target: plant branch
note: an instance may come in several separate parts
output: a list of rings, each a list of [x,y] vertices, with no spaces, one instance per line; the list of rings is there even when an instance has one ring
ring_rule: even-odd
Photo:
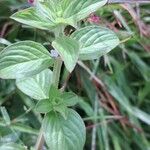
[[[54,85],[58,88],[59,84],[60,74],[62,65],[62,61],[61,58],[58,58],[55,60],[53,72],[53,77],[52,81]],[[44,144],[44,140],[43,131],[41,127],[40,132],[35,146],[35,150],[42,150]]]

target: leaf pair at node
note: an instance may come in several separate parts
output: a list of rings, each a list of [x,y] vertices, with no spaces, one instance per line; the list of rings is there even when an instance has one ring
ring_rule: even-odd
[[[41,29],[49,30],[57,27],[61,25],[71,25],[75,27],[76,27],[77,22],[85,18],[90,14],[94,12],[99,8],[107,3],[107,0],[87,0],[89,1],[81,0],[37,0],[35,6],[20,11],[11,16],[11,18],[17,21],[27,25]]]
[[[49,94],[49,99],[42,100],[38,102],[35,109],[37,109],[35,110],[41,113],[47,113],[52,111],[57,112],[59,112],[66,120],[68,113],[68,108],[66,107],[74,106],[78,101],[78,96],[72,92],[67,92],[61,93],[57,88],[56,90],[55,86],[51,85],[51,86]]]
[[[91,25],[93,26],[88,26],[75,31],[70,37],[65,36],[56,38],[57,39],[52,42],[52,45],[59,54],[64,62],[64,63],[66,67],[69,72],[73,72],[72,71],[77,63],[78,60],[87,60],[96,59],[108,53],[109,52],[119,44],[119,40],[115,33],[113,32],[109,29],[102,27],[97,26],[95,25]]]

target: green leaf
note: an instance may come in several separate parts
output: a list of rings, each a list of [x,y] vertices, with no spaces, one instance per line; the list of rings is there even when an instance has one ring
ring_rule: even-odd
[[[66,120],[59,114],[52,112],[47,114],[43,121],[42,128],[44,132],[44,135],[46,142],[50,149],[55,150],[83,150],[83,145],[84,147],[86,133],[85,126],[81,118],[74,110],[70,109],[68,109],[68,116]]]
[[[62,1],[58,0],[52,1],[54,0],[51,0],[47,1],[37,1],[37,5],[36,6],[41,15],[43,16],[49,20],[51,20],[57,24],[69,24],[73,26],[76,26],[76,23],[82,19],[86,18],[87,16],[93,12],[95,12],[97,9],[106,4],[107,0],[87,0],[89,1],[81,0],[60,0]]]
[[[47,98],[46,100],[42,100],[38,102],[35,108],[36,111],[40,113],[47,113],[51,111],[52,109],[53,111],[53,108],[49,100]]]
[[[28,8],[20,11],[11,16],[11,18],[21,23],[35,27],[40,29],[44,29],[48,30],[55,27],[60,24],[69,24],[73,26],[76,26],[76,23],[82,19],[86,18],[88,15],[96,11],[97,9],[106,4],[107,0],[87,0],[89,1],[81,0],[73,0],[75,1],[69,0],[65,0],[57,1],[49,0],[47,1],[37,1],[35,7]]]
[[[62,104],[63,104],[63,99],[59,96],[60,97],[56,97],[51,100],[50,98],[50,100],[53,106],[58,106]]]
[[[61,98],[62,98],[64,103],[65,103],[66,106],[73,106],[77,104],[78,102],[78,96],[72,92],[66,92],[62,94]]]
[[[65,106],[67,105],[61,104],[59,105],[54,106],[54,111],[56,111],[60,113],[64,118],[66,120],[68,116],[68,108]]]
[[[65,64],[66,67],[69,72],[73,72],[72,71],[74,68],[77,62],[79,54],[79,43],[75,40],[69,37],[63,36],[65,37],[60,37],[56,39],[56,40],[52,42],[52,45],[55,49],[60,55]]]
[[[59,6],[60,0],[54,0],[56,1],[52,0],[48,0],[46,1],[36,1],[36,8],[39,13],[43,16],[49,20],[53,20],[51,21],[55,22],[56,18],[60,16],[57,16],[59,12],[60,4]]]
[[[52,82],[52,71],[48,69],[47,69],[43,71],[38,74],[31,77],[18,79],[16,80],[16,84],[17,86],[22,92],[31,97],[38,100],[44,99],[48,99],[49,98],[49,94],[50,86]]]
[[[138,108],[134,107],[132,107],[133,114],[136,116],[138,116],[138,118],[149,125],[150,125],[150,115],[147,113],[143,111]]]
[[[51,85],[49,92],[49,100],[51,101],[55,98],[57,98],[61,96],[61,92],[53,85]]]
[[[94,12],[99,8],[106,4],[107,2],[107,0],[86,0],[88,1],[84,0],[65,0],[61,2],[64,4],[61,4],[63,12],[63,17],[65,21],[66,22],[71,25],[72,25],[81,20],[85,18],[89,15]]]
[[[45,29],[48,30],[55,27],[57,25],[54,22],[48,19],[44,16],[40,14],[41,13],[37,11],[36,8],[30,7],[32,8],[28,8],[24,10],[22,10],[12,15],[11,18],[21,23],[34,27],[41,29]]]
[[[0,107],[0,108],[2,115],[2,116],[5,121],[6,125],[10,125],[11,123],[11,121],[8,113],[5,107]]]
[[[109,52],[119,44],[119,40],[117,36],[116,36],[114,32],[109,29],[103,27],[95,26],[88,26],[83,28],[82,28],[74,32],[71,36],[71,37],[80,42],[80,59],[84,60],[95,59],[101,57],[103,55],[108,53]]]
[[[0,53],[0,78],[7,79],[11,79],[27,77],[40,73],[43,70],[49,67],[52,63],[53,62],[48,51],[47,51],[45,47],[44,48],[41,44],[31,41],[20,41],[22,42],[18,42],[7,47],[2,51]]]
[[[13,143],[5,143],[4,145],[0,145],[0,149],[3,150],[28,150],[26,148],[21,145]]]
[[[7,40],[3,38],[0,38],[0,44],[3,44],[9,46],[7,45],[12,45],[10,44],[12,43]]]

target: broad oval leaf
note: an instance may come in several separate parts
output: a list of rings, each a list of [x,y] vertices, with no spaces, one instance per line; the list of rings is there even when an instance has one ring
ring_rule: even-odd
[[[68,115],[66,120],[58,113],[52,112],[47,114],[43,121],[42,128],[44,132],[44,135],[46,142],[50,149],[55,150],[83,150],[84,145],[86,136],[86,133],[85,126],[80,116],[74,110],[70,109],[68,109]]]
[[[69,72],[73,72],[72,71],[74,68],[77,62],[79,55],[79,43],[75,40],[69,37],[63,36],[64,37],[60,37],[56,39],[56,40],[52,42],[52,45],[55,49],[60,55],[65,64],[65,65]]]
[[[26,78],[22,79],[21,77],[21,79],[17,79],[16,82],[17,87],[24,93],[29,96],[33,98],[38,100],[47,99],[49,98],[49,94],[50,86],[52,83],[52,71],[51,71],[48,69],[47,69],[43,71],[38,74],[31,77]]]
[[[74,32],[71,36],[71,37],[80,42],[80,59],[85,60],[95,59],[100,57],[105,54],[109,52],[119,44],[119,40],[118,38],[113,31],[104,27],[96,26],[89,26],[82,28]]]
[[[28,8],[24,10],[19,11],[12,15],[11,18],[21,23],[34,27],[41,29],[44,29],[48,30],[55,27],[57,25],[54,22],[49,19],[48,19],[43,15],[40,14],[40,12],[38,12],[36,8],[32,7],[30,8]]]
[[[36,42],[30,41],[20,41],[22,42],[18,42],[7,47],[2,51],[0,53],[0,78],[7,79],[13,79],[27,77],[34,75],[49,67],[53,62],[52,58],[51,58],[49,53],[46,49],[45,47],[44,47],[40,44]]]

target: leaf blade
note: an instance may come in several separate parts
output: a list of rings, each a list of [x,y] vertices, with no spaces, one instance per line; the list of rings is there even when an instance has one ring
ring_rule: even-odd
[[[63,93],[61,97],[62,97],[63,101],[64,102],[66,106],[73,106],[77,104],[79,100],[78,101],[78,96],[72,92],[66,92],[64,93]]]
[[[67,120],[66,120],[60,115],[53,113],[49,113],[46,117],[43,122],[42,128],[44,132],[44,136],[47,143],[50,148],[52,149],[63,150],[61,149],[70,150],[74,150],[79,149],[77,150],[82,150],[84,145],[85,139],[85,127],[83,122],[79,115],[73,110],[69,109]]]
[[[47,98],[46,100],[42,100],[37,103],[35,109],[37,112],[42,113],[47,113],[51,111],[53,109],[51,104],[50,103],[50,102]]]
[[[20,78],[29,77],[38,73],[52,65],[53,61],[45,47],[44,47],[40,44],[36,42],[30,41],[20,41],[22,42],[18,42],[7,47],[2,51],[0,53],[0,77],[4,79],[13,79]]]
[[[66,67],[69,72],[73,72],[72,71],[74,68],[77,62],[79,54],[79,43],[75,40],[69,37],[63,36],[64,37],[60,37],[56,39],[56,40],[52,42],[52,46],[57,50],[65,64]]]
[[[25,9],[17,12],[10,17],[12,19],[21,23],[34,27],[41,29],[48,30],[56,26],[56,24],[50,20],[41,15],[36,9],[37,8],[31,7],[26,9]]]
[[[24,93],[29,96],[37,100],[47,99],[49,98],[49,94],[50,86],[52,83],[52,71],[51,71],[48,69],[47,69],[43,71],[38,74],[31,77],[30,77],[23,79],[17,79],[16,82],[17,87]]]
[[[94,12],[99,8],[106,4],[107,0],[91,0],[87,1],[83,0],[76,0],[72,1],[70,0],[66,0],[68,1],[64,1],[63,6],[63,11],[64,9],[63,16],[65,18],[66,22],[67,22],[71,25],[75,24],[75,22],[77,22],[85,18],[89,15]]]
[[[97,26],[89,26],[82,28],[74,32],[71,36],[73,38],[79,42],[80,42],[80,53],[79,55],[80,59],[84,60],[95,59],[100,57],[105,54],[109,52],[119,44],[119,40],[117,36],[114,33],[114,32],[106,28]]]

